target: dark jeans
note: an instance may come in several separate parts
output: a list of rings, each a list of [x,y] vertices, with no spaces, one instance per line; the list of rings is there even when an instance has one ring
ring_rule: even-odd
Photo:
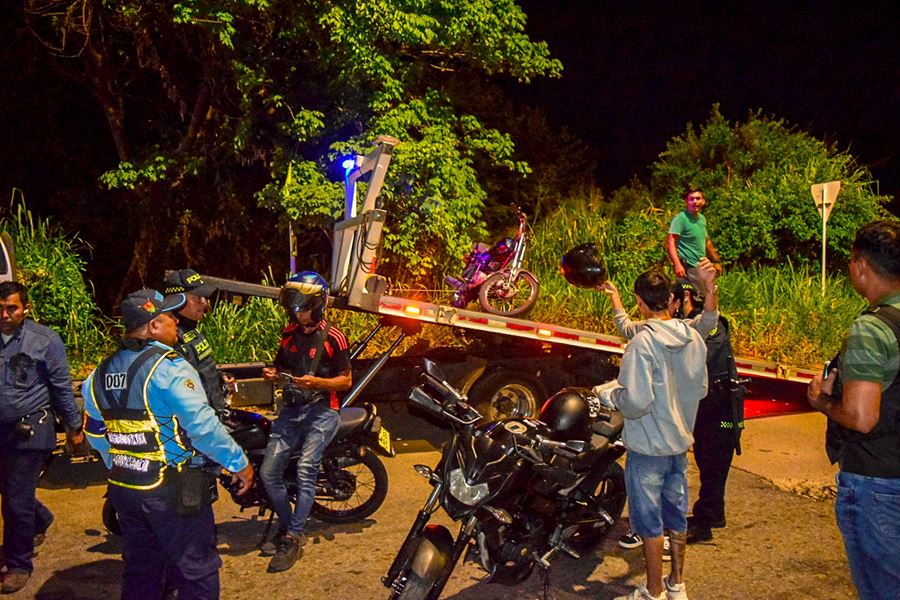
[[[302,532],[315,500],[316,482],[321,461],[329,444],[339,429],[340,417],[338,412],[320,402],[300,407],[285,407],[272,426],[264,460],[260,470],[260,476],[278,518],[281,529],[297,535]],[[284,473],[291,454],[299,445],[300,457],[297,464],[296,475],[298,493],[295,509],[291,512],[290,503],[284,479]]]
[[[45,531],[52,518],[52,513],[36,499],[35,493],[41,469],[52,450],[16,449],[7,443],[0,443],[0,511],[3,521],[3,552],[7,568],[33,571],[34,536],[38,532]]]
[[[727,478],[734,454],[735,446],[735,436],[734,431],[721,426],[722,421],[731,418],[731,407],[720,404],[703,407],[709,399],[703,399],[698,412],[694,430],[694,455],[700,475],[700,488],[692,512],[692,523],[697,527],[707,527],[713,522],[725,519],[725,495]]]
[[[198,514],[189,516],[178,515],[175,510],[174,486],[164,484],[157,489],[147,491],[127,489],[116,485],[109,485],[109,497],[116,509],[124,540],[123,557],[125,563],[121,600],[161,600],[166,579],[179,591],[179,598],[202,600],[218,600],[220,588],[218,571],[222,564],[216,546],[216,532],[212,506],[203,507]]]

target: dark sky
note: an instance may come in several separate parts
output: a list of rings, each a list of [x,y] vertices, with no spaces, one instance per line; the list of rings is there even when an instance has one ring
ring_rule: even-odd
[[[527,31],[536,39],[547,41],[552,54],[564,63],[564,76],[558,80],[543,80],[531,85],[523,95],[549,108],[555,122],[566,126],[596,149],[599,166],[596,183],[607,192],[625,184],[635,174],[646,181],[647,169],[672,137],[683,133],[688,122],[698,125],[705,122],[715,101],[729,121],[744,120],[752,108],[779,117],[821,139],[833,141],[871,167],[882,194],[900,195],[900,2],[807,2],[701,3],[632,1],[520,0],[528,17]]]

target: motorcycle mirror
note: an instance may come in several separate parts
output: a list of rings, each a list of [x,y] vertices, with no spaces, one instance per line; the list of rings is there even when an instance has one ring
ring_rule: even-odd
[[[424,358],[423,361],[424,361],[425,371],[430,375],[439,381],[443,381],[447,378],[438,365],[428,358]]]

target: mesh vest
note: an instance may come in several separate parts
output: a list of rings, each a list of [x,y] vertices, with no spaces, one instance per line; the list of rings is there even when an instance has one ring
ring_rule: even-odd
[[[161,485],[167,464],[160,427],[156,417],[150,409],[147,392],[152,375],[162,361],[178,357],[177,353],[151,345],[139,353],[131,352],[119,352],[102,362],[98,367],[92,380],[92,394],[104,419],[112,464],[108,477],[110,483],[132,489],[151,489]],[[189,454],[190,446],[185,446],[176,434],[174,441]]]

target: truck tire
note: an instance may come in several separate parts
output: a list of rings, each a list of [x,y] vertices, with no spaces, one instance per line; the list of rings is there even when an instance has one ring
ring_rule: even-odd
[[[501,369],[485,376],[476,382],[468,395],[477,410],[488,420],[494,420],[510,417],[536,417],[546,397],[546,390],[536,377],[524,372]]]

